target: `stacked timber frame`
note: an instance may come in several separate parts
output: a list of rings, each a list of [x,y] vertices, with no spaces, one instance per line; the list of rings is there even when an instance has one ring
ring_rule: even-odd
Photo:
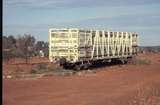
[[[138,37],[137,33],[133,32],[117,32],[101,30],[85,30],[74,28],[62,28],[58,29],[54,28],[50,28],[52,29],[49,29],[49,58],[51,61],[56,60],[61,58],[65,58],[66,62],[71,63],[84,62],[82,61],[102,60],[106,59],[111,60],[114,58],[128,58],[133,56],[137,54],[138,44]]]

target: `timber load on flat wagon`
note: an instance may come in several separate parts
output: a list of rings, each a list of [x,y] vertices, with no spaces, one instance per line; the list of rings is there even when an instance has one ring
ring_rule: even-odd
[[[74,28],[62,28],[58,29],[56,28],[52,28],[50,29],[49,30],[49,58],[51,62],[54,61],[60,62],[58,63],[65,68],[69,66],[69,67],[73,67],[75,69],[79,70],[82,68],[89,68],[92,64],[103,62],[110,62],[118,60],[124,62],[122,63],[126,63],[136,55],[137,55],[138,45],[138,37],[137,33],[133,32],[117,32],[101,30],[85,30]]]

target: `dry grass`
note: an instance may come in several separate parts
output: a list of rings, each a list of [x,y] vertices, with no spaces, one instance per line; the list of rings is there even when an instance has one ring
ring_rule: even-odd
[[[35,74],[38,73],[39,74],[44,73],[51,72],[55,70],[59,69],[59,66],[55,64],[51,63],[38,63],[40,64],[35,64],[33,68],[32,68],[30,72],[31,74]]]
[[[137,65],[150,65],[151,63],[151,61],[147,59],[144,59],[136,58],[132,60],[128,63],[130,64]]]

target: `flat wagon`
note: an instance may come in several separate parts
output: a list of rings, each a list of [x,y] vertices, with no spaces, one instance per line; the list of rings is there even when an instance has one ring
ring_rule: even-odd
[[[128,60],[132,58],[137,54],[138,46],[138,34],[134,32],[119,32],[100,30],[89,30],[85,29],[69,28],[62,28],[58,29],[56,28],[52,28],[50,29],[49,30],[49,58],[51,62],[54,61],[58,61],[61,66],[66,67],[70,66],[78,70],[82,68],[87,68],[90,66],[94,63],[99,62],[109,62],[113,61],[118,60],[122,61],[123,63],[127,63]]]

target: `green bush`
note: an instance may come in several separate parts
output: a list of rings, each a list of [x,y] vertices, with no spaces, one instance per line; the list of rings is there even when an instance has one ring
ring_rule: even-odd
[[[47,68],[47,64],[45,63],[40,63],[36,64],[36,69],[41,70],[46,70]]]

